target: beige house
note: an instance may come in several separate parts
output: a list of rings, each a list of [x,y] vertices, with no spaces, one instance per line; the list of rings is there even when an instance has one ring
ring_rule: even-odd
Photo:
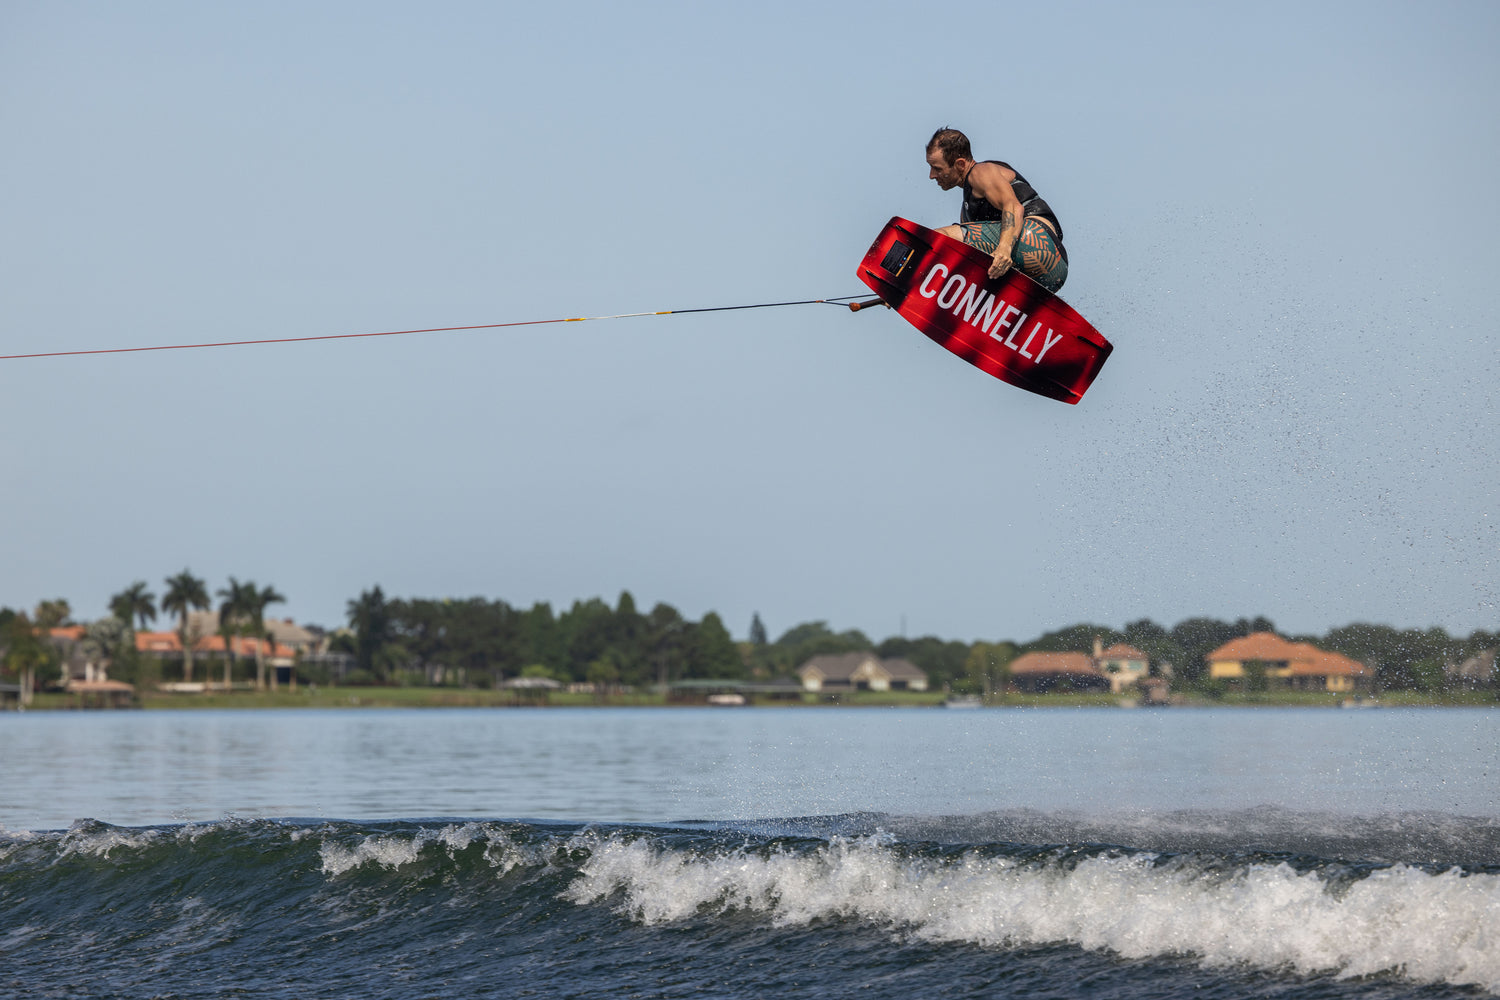
[[[1370,671],[1364,664],[1334,652],[1324,651],[1309,643],[1294,643],[1270,632],[1258,632],[1229,642],[1211,652],[1206,657],[1210,679],[1221,679],[1233,684],[1242,684],[1256,671],[1263,671],[1267,679],[1298,690],[1319,690],[1337,693],[1353,692],[1358,684],[1369,681]]]
[[[288,648],[294,657],[321,651],[321,639],[317,634],[302,626],[298,625],[290,618],[282,619],[267,619],[264,624],[266,629],[276,646]]]
[[[1485,687],[1493,683],[1496,675],[1497,649],[1484,650],[1458,664],[1445,664],[1445,675],[1449,684],[1474,689]]]
[[[288,618],[278,619],[266,618],[263,623],[265,630],[278,650],[285,646],[292,657],[318,651],[319,640],[317,635]],[[195,610],[188,613],[187,632],[195,644],[202,639],[219,634],[220,620],[216,610]]]
[[[1101,643],[1095,639],[1094,664],[1108,680],[1112,694],[1120,694],[1125,688],[1136,686],[1149,673],[1149,656],[1137,649],[1121,642],[1101,649]]]
[[[887,691],[899,690],[926,691],[929,680],[924,671],[905,659],[882,659],[872,652],[843,654],[816,656],[806,662],[797,672],[804,690],[811,692],[848,691],[856,690]]]

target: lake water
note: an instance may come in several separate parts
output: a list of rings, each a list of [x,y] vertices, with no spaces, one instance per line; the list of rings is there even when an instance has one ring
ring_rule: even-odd
[[[768,995],[1209,997],[1476,996],[1500,991],[1500,710],[1246,710],[630,709],[354,710],[334,711],[35,713],[0,715],[0,958],[0,993],[211,996],[231,985],[265,996],[764,996]]]

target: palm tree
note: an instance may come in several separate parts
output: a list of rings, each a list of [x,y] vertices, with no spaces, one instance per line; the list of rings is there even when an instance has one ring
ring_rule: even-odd
[[[166,579],[167,590],[161,601],[161,610],[165,613],[179,615],[179,634],[184,656],[184,682],[190,682],[192,677],[192,647],[195,636],[188,635],[188,617],[191,609],[206,610],[212,605],[204,582],[185,569],[181,573]]]
[[[273,603],[284,603],[286,598],[269,585],[262,589],[257,587],[253,582],[247,582],[244,586],[244,606],[242,611],[249,624],[250,632],[256,639],[255,649],[257,680],[257,690],[265,690],[265,664],[264,651],[260,640],[264,639],[269,641],[271,637],[265,627],[264,616],[266,607]]]
[[[156,620],[157,612],[154,594],[150,593],[146,581],[137,581],[123,591],[111,597],[109,606],[113,615],[129,628],[133,621],[138,621],[140,630],[145,630],[148,622]]]
[[[348,601],[346,605],[348,620],[355,633],[355,653],[357,666],[363,671],[372,672],[376,669],[376,656],[390,639],[390,605],[385,599],[380,586],[376,585],[369,591],[362,591],[358,599]]]
[[[230,690],[232,666],[234,656],[233,645],[233,638],[248,616],[249,597],[253,589],[254,584],[241,584],[231,575],[228,587],[219,589],[216,594],[222,599],[219,609],[219,633],[224,641],[225,656],[224,661],[224,687],[226,692]]]

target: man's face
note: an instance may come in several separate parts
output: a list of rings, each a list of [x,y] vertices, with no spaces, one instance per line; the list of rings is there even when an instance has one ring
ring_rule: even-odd
[[[937,182],[943,191],[950,190],[960,184],[964,175],[963,167],[969,163],[965,157],[959,157],[955,163],[949,165],[943,152],[939,149],[935,149],[927,154],[926,159],[930,167],[929,178]]]

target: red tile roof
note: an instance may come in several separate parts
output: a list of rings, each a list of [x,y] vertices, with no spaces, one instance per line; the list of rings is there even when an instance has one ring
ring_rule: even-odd
[[[1022,655],[1011,663],[1010,670],[1011,675],[1034,673],[1061,673],[1078,674],[1102,677],[1103,675],[1095,666],[1091,657],[1087,654],[1079,652],[1033,652]]]
[[[1314,649],[1314,655],[1307,661],[1294,661],[1291,665],[1293,675],[1311,675],[1324,676],[1345,675],[1353,677],[1365,676],[1369,671],[1364,664],[1335,652]]]
[[[181,646],[180,637],[174,632],[135,632],[135,647],[138,652],[181,652]]]
[[[175,631],[161,632],[137,632],[134,637],[137,651],[160,653],[166,652],[177,653],[182,651],[181,639]],[[265,656],[276,658],[290,658],[294,656],[293,648],[280,644],[272,644],[264,640],[236,636],[233,641],[233,650],[236,656],[248,657],[254,656],[257,645]],[[222,653],[225,647],[223,637],[218,635],[201,637],[193,646],[194,651],[200,653]]]
[[[1281,637],[1269,632],[1257,632],[1228,642],[1208,654],[1207,659],[1211,661],[1222,661],[1227,660],[1244,661],[1248,660],[1281,661],[1293,660],[1305,655],[1305,650]]]
[[[1362,676],[1368,671],[1365,665],[1340,654],[1322,650],[1309,643],[1294,643],[1270,632],[1257,632],[1231,641],[1209,653],[1206,658],[1209,662],[1228,661],[1247,661],[1286,662],[1293,675],[1314,676]]]

